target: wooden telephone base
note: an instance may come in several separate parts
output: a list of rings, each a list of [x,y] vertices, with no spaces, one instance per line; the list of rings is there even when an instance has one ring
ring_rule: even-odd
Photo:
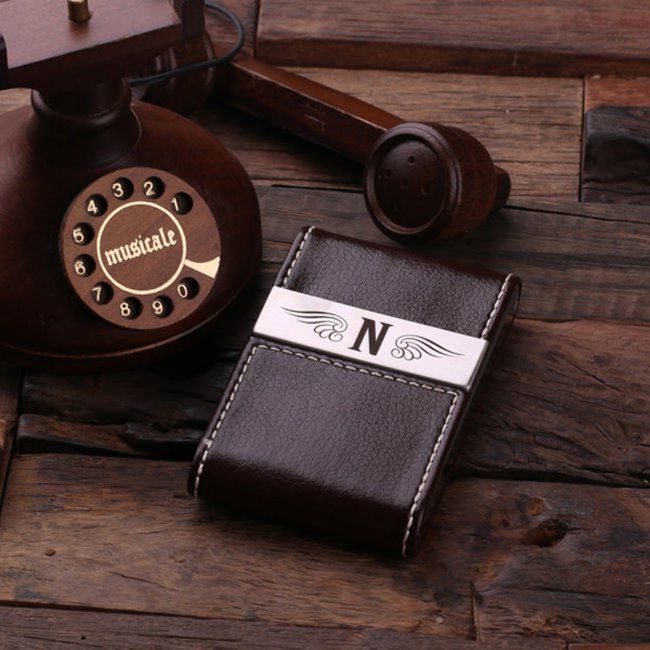
[[[68,20],[66,5],[59,0],[10,0],[0,4],[0,22],[5,40],[0,42],[0,88],[32,87],[32,106],[0,115],[0,348],[0,354],[23,365],[78,370],[132,366],[195,339],[231,304],[254,274],[260,257],[261,239],[258,203],[251,183],[240,163],[211,135],[187,119],[161,107],[131,101],[131,92],[121,77],[138,73],[155,55],[203,33],[203,2],[192,0],[130,0],[127,7],[112,0],[93,0],[91,21],[79,25]]]

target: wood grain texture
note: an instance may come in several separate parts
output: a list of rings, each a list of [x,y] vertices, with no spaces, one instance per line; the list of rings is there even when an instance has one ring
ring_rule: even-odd
[[[642,487],[647,485],[650,438],[646,426],[650,389],[650,372],[644,356],[639,354],[648,338],[647,328],[580,321],[564,323],[518,320],[496,362],[482,394],[466,423],[467,439],[454,473],[462,475],[577,481]],[[227,381],[232,361],[221,361],[210,371],[173,379],[152,371],[87,377],[27,373],[17,440],[19,452],[42,453],[60,452],[161,457],[173,460],[189,460]]]
[[[288,0],[262,0],[257,41],[257,55],[270,62],[291,65],[320,65],[368,68],[485,72],[496,74],[521,74],[577,76],[587,73],[649,74],[650,64],[647,49],[647,29],[650,19],[648,7],[642,0],[616,5],[603,0],[575,3],[552,0],[534,3],[521,3],[514,0],[486,3],[479,0],[427,3],[416,0],[389,0],[383,3],[380,12],[371,0],[298,3]]]
[[[624,77],[595,75],[586,77],[584,87],[584,104],[585,111],[602,106],[650,106],[650,78],[644,77]]]
[[[489,640],[552,635],[572,641],[639,641],[647,631],[647,527],[650,496],[646,490],[570,485],[480,480],[464,480],[449,486],[423,552],[411,563],[337,547],[270,524],[234,519],[184,495],[186,465],[153,461],[53,455],[16,457],[12,466],[0,528],[0,600],[10,604],[108,609],[131,613],[147,612],[322,627],[366,627]],[[566,626],[556,632],[552,622],[557,610],[557,594],[574,594],[573,610],[564,612]],[[520,605],[536,597],[537,608],[516,618]],[[494,610],[513,612],[493,627]],[[603,613],[596,629],[590,613]]]
[[[565,648],[564,641],[549,639],[523,639],[487,642],[422,634],[417,632],[384,629],[336,627],[328,628],[271,624],[259,621],[243,621],[204,619],[174,616],[142,615],[36,608],[3,607],[0,611],[2,626],[0,637],[4,650],[42,649],[53,650],[69,648],[70,644],[94,646],[112,650],[137,648],[143,650],[164,648],[185,649],[202,649],[208,646],[222,649],[241,648],[248,650],[266,650],[270,649],[297,650],[316,647],[325,650],[337,650],[341,648],[364,648],[385,649],[410,648],[414,650],[427,650],[433,646],[440,650],[557,650]]]
[[[512,183],[511,196],[515,198],[534,197],[574,198],[578,123],[578,111],[581,91],[574,80],[543,80],[527,78],[500,78],[475,76],[316,69],[298,69],[299,73],[373,103],[378,102],[384,109],[395,113],[405,120],[424,122],[439,122],[464,129],[479,139],[489,151],[495,163],[509,171]],[[532,116],[543,106],[549,107],[549,102],[558,121],[548,119],[548,111]],[[514,127],[523,139],[516,145],[509,135]],[[383,98],[378,96],[377,88],[391,89]],[[525,143],[525,147],[515,154],[513,147]],[[476,96],[483,98],[479,107],[476,103]],[[511,100],[514,95],[520,98],[516,103]],[[542,182],[536,186],[533,177]]]
[[[0,506],[2,501],[6,477],[12,451],[19,411],[19,400],[21,387],[22,373],[16,369],[4,365],[0,365]]]
[[[128,456],[190,461],[203,434],[203,428],[189,429],[178,428],[161,431],[153,426],[135,422],[129,422],[122,424],[106,425],[80,422],[70,422],[46,416],[23,414],[20,418],[16,434],[16,449],[18,453],[76,453],[94,455]]]
[[[650,643],[643,643],[619,644],[615,643],[591,644],[569,644],[568,646],[569,650],[646,650],[650,647]]]
[[[585,83],[585,112],[583,132],[583,154],[581,188],[581,199],[585,201],[650,205],[650,80],[641,78],[598,77],[588,78]]]

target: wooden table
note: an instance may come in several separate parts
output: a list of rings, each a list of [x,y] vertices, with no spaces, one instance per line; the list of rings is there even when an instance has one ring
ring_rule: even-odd
[[[185,483],[190,459],[268,288],[298,229],[305,223],[376,241],[385,241],[367,219],[359,189],[360,170],[351,163],[241,114],[211,104],[193,116],[234,150],[255,180],[261,202],[265,243],[260,280],[243,307],[197,354],[141,371],[91,376],[62,376],[3,367],[0,377],[0,474],[10,465],[0,517],[0,647],[319,647],[561,648],[576,644],[650,642],[649,492],[650,282],[650,185],[650,80],[591,76],[599,74],[650,75],[650,7],[640,0],[619,6],[605,0],[522,2],[384,2],[313,2],[233,0],[227,3],[246,19],[250,50],[264,57],[377,104],[406,118],[455,124],[476,134],[514,178],[510,205],[467,239],[427,247],[429,253],[520,274],[525,282],[520,316],[467,427],[467,443],[422,552],[410,562],[336,545],[271,523],[245,520],[198,502],[186,495]],[[0,94],[3,111],[28,101],[25,91]]]

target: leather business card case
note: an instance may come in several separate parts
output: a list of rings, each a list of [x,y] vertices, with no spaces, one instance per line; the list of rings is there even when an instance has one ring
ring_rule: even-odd
[[[190,473],[188,487],[194,495],[230,507],[320,530],[339,538],[409,556],[418,548],[436,505],[460,441],[461,424],[495,349],[505,334],[516,310],[521,284],[518,277],[452,265],[393,248],[382,247],[309,228],[298,236],[269,296],[198,450]]]

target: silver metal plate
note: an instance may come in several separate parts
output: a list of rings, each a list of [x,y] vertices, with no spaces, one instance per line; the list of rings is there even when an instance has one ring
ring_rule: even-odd
[[[486,340],[388,316],[274,286],[254,327],[254,334],[352,360],[358,362],[413,375],[435,381],[469,389],[487,347]]]

